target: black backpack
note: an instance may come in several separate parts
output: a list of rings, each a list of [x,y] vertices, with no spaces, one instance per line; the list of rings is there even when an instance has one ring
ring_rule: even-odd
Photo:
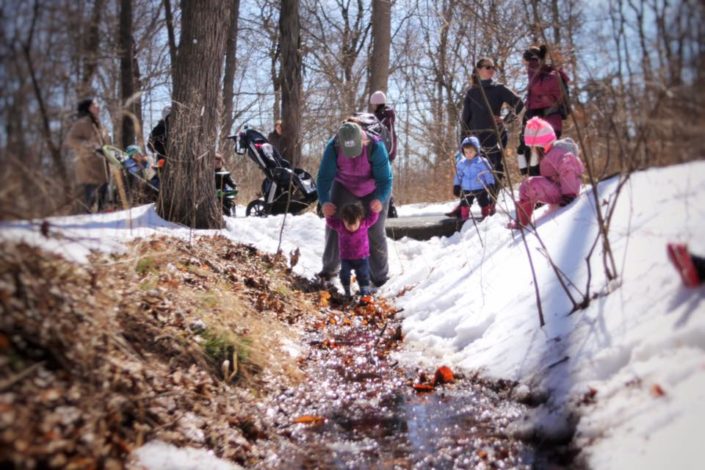
[[[392,140],[390,132],[384,124],[372,113],[356,112],[344,120],[347,122],[354,122],[361,126],[362,128],[372,140],[382,141],[383,142],[388,153],[392,150]]]

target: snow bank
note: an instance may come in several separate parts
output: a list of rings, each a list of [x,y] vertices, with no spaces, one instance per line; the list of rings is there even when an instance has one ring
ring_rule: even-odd
[[[381,291],[403,308],[406,349],[398,357],[409,364],[447,365],[468,371],[481,371],[487,376],[519,381],[521,393],[549,397],[527,422],[517,423],[517,433],[540,432],[549,437],[563,437],[575,427],[577,440],[594,469],[700,468],[699,426],[705,419],[705,288],[685,289],[667,259],[665,246],[668,241],[688,242],[693,252],[705,255],[705,161],[636,173],[621,192],[609,235],[619,279],[609,283],[602,262],[602,245],[598,243],[587,270],[586,258],[597,237],[594,197],[586,192],[572,205],[553,211],[547,207],[537,210],[537,231],[545,248],[534,233],[527,233],[528,252],[533,260],[546,325],[540,328],[536,297],[527,251],[520,234],[503,228],[509,216],[500,214],[476,226],[468,224],[455,236],[423,242],[407,239],[388,242],[392,278]],[[183,237],[217,233],[272,253],[280,246],[285,255],[298,248],[302,254],[295,271],[311,278],[320,268],[324,229],[323,221],[311,213],[295,217],[230,218],[224,231],[197,232],[165,222],[157,217],[152,206],[143,206],[129,212],[49,219],[51,232],[59,237],[44,238],[40,233],[41,221],[0,223],[0,237],[37,244],[82,261],[91,249],[118,250],[126,240],[160,233]],[[569,314],[573,306],[547,259],[554,260],[577,302],[585,292],[602,294],[591,300],[589,308]],[[444,204],[400,206],[400,215],[441,214],[455,206],[453,201]],[[603,202],[613,200],[616,180],[599,186],[599,210],[607,210]],[[511,203],[503,200],[500,212],[514,209]]]

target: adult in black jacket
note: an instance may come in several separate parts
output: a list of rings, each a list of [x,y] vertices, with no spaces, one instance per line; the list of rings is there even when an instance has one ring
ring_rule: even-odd
[[[162,112],[162,119],[159,120],[157,124],[150,133],[147,146],[149,150],[156,154],[155,160],[156,160],[158,169],[162,167],[167,154],[168,130],[171,107],[166,106]]]
[[[524,104],[518,95],[504,85],[493,80],[495,65],[492,59],[484,57],[478,61],[473,72],[471,88],[467,91],[464,101],[461,122],[461,139],[473,135],[479,138],[483,153],[487,156],[493,166],[497,178],[501,179],[504,175],[504,169],[502,157],[502,150],[507,144],[507,132],[504,124],[512,121],[522,111]],[[501,109],[506,103],[510,108],[510,112],[504,120],[501,116]],[[499,140],[496,132],[499,131]]]

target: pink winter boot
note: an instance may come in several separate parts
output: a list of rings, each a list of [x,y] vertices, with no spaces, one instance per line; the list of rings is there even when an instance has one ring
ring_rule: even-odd
[[[534,203],[531,201],[520,201],[516,203],[516,220],[512,221],[508,224],[508,228],[513,229],[517,229],[520,227],[524,227],[530,224],[531,220],[531,216],[533,212],[534,207]]]
[[[686,245],[678,243],[667,243],[667,249],[668,257],[678,272],[684,285],[687,287],[697,287],[701,281]]]
[[[483,219],[496,213],[495,206],[494,204],[490,204],[486,206],[481,208],[482,212],[482,217]]]
[[[469,219],[470,214],[470,207],[468,206],[461,206],[460,209],[460,219],[464,221]]]

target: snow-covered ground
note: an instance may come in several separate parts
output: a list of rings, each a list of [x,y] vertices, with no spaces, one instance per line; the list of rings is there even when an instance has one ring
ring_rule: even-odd
[[[585,192],[574,204],[547,214],[549,207],[537,211],[537,234],[527,232],[528,251],[519,233],[504,228],[509,216],[499,214],[476,226],[468,223],[455,236],[421,242],[408,239],[388,242],[392,278],[380,291],[403,308],[406,347],[399,358],[411,364],[442,365],[520,382],[519,391],[549,398],[527,421],[517,424],[517,433],[538,431],[559,437],[569,429],[568,422],[577,416],[577,442],[582,445],[591,467],[598,469],[701,468],[701,425],[705,420],[705,288],[685,289],[666,256],[667,241],[687,242],[693,252],[705,255],[705,161],[636,173],[622,191],[610,229],[610,241],[619,278],[608,284],[599,241],[587,267],[586,258],[597,237],[594,199]],[[157,217],[152,206],[144,206],[127,212],[49,219],[49,230],[63,236],[46,238],[40,234],[41,221],[0,224],[0,238],[23,239],[82,262],[90,249],[119,250],[123,241],[161,233],[190,239],[207,232],[194,231],[167,223]],[[295,270],[311,278],[320,268],[324,228],[323,221],[310,212],[298,217],[228,218],[226,229],[217,233],[270,252],[277,250],[282,226],[281,248],[286,255],[298,247],[302,255]],[[576,301],[581,301],[584,293],[598,294],[586,309],[570,314],[572,303],[547,260],[553,259]],[[445,204],[401,206],[399,215],[440,214],[452,208],[453,201]],[[601,211],[612,201],[617,181],[606,182],[599,187]],[[540,327],[535,289],[527,252],[533,261],[546,326]]]

